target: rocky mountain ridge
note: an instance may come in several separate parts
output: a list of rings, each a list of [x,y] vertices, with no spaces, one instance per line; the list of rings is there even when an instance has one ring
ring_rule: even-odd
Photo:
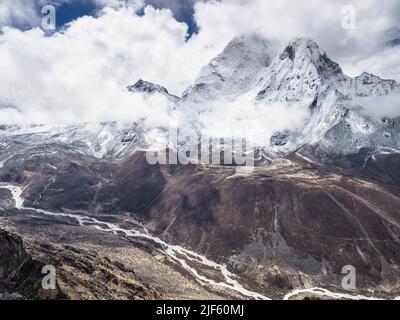
[[[233,39],[227,46],[224,51],[203,68],[194,84],[187,89],[181,97],[174,96],[164,87],[142,80],[127,88],[130,92],[146,96],[161,95],[176,107],[169,110],[171,118],[180,114],[184,121],[180,123],[181,129],[199,131],[208,126],[210,119],[221,117],[218,113],[220,106],[226,106],[223,112],[228,126],[239,128],[252,126],[245,112],[251,113],[250,120],[266,117],[266,126],[262,141],[254,142],[256,148],[261,150],[269,160],[285,156],[301,148],[314,151],[307,154],[318,161],[326,161],[328,157],[335,158],[353,155],[368,147],[372,151],[367,155],[371,157],[382,150],[399,149],[400,131],[397,119],[383,116],[377,118],[369,114],[363,105],[371,97],[376,98],[394,95],[400,93],[400,85],[392,80],[385,80],[373,75],[366,73],[354,78],[346,76],[338,64],[331,60],[323,50],[311,39],[294,39],[280,51],[267,40],[254,35],[247,35]],[[14,139],[21,141],[30,141],[29,146],[52,143],[58,144],[65,143],[71,144],[85,154],[99,158],[114,158],[121,159],[136,150],[159,147],[154,141],[167,141],[168,127],[149,127],[143,122],[127,123],[107,123],[25,127],[13,126],[3,127],[0,136],[3,146]],[[286,111],[306,115],[294,128],[283,122],[279,129],[271,132],[268,128],[268,112],[274,113],[274,108],[272,104],[285,105]],[[252,132],[248,129],[248,136],[242,137],[252,140]]]

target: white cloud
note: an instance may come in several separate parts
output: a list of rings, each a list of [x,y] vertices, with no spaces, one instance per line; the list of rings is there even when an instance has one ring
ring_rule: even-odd
[[[8,25],[14,23],[25,25],[30,25],[37,24],[39,20],[34,6],[34,2],[30,0],[1,0],[0,5],[0,27],[4,25]]]
[[[179,94],[193,81],[201,67],[222,50],[233,37],[243,33],[258,32],[269,38],[278,39],[284,42],[295,36],[307,36],[315,39],[332,58],[345,66],[345,71],[353,75],[366,71],[385,77],[398,79],[398,48],[384,48],[386,32],[398,24],[398,11],[400,4],[398,0],[342,0],[297,2],[286,0],[229,0],[202,2],[196,3],[196,18],[200,29],[199,33],[186,42],[187,25],[176,21],[170,10],[155,10],[148,6],[143,17],[136,16],[135,10],[143,4],[143,0],[95,0],[107,6],[98,17],[83,17],[73,22],[65,30],[48,37],[38,28],[23,32],[10,28],[3,28],[0,34],[0,105],[16,107],[20,112],[11,108],[0,110],[0,122],[33,121],[38,122],[134,119],[149,113],[156,103],[149,104],[125,92],[124,88],[141,78],[163,85],[175,94]],[[28,0],[3,0],[0,4],[0,26],[9,23],[13,19],[32,22],[37,18]],[[342,6],[351,3],[357,8],[357,29],[347,32],[341,27]]]
[[[194,70],[198,69],[216,53],[209,50],[199,50],[195,44],[185,44],[187,26],[176,21],[169,10],[156,10],[148,6],[143,17],[136,16],[133,10],[126,8],[116,10],[107,8],[99,18],[84,17],[76,21],[64,31],[48,37],[38,28],[23,32],[17,29],[3,28],[3,33],[0,37],[0,69],[2,73],[0,80],[0,104],[14,106],[21,111],[25,121],[53,122],[62,120],[66,121],[113,120],[120,119],[129,120],[142,110],[150,107],[144,103],[140,103],[124,90],[126,86],[130,85],[142,78],[162,84],[175,91],[183,90],[190,78],[195,76]],[[0,112],[0,122],[19,120],[15,111]]]
[[[400,117],[400,95],[399,93],[393,94],[386,96],[373,97],[369,97],[359,98],[356,102],[363,107],[365,113],[376,118],[376,119],[380,119],[384,117],[394,118],[395,117]]]
[[[394,46],[385,48],[375,54],[371,56],[347,63],[347,70],[349,74],[354,75],[358,75],[362,72],[366,72],[371,73],[376,75],[380,75],[384,78],[393,79],[400,82],[400,46]]]
[[[220,137],[246,137],[247,141],[255,145],[264,145],[269,143],[269,139],[274,133],[286,130],[294,131],[303,127],[310,114],[308,109],[309,104],[302,105],[298,103],[288,104],[281,103],[255,104],[250,103],[245,96],[243,99],[232,102],[227,102],[219,101],[210,105],[208,111],[201,114],[200,119],[205,134],[209,136]]]

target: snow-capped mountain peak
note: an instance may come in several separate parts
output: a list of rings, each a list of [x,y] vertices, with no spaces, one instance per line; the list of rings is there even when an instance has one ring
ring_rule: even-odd
[[[133,85],[127,87],[128,91],[133,92],[155,93],[169,94],[168,90],[165,87],[140,79]]]
[[[164,87],[160,85],[147,81],[140,79],[133,85],[127,87],[128,92],[137,93],[148,95],[160,94],[164,96],[171,102],[175,104],[179,102],[180,98],[174,95],[170,94],[168,90]]]
[[[273,54],[273,49],[271,44],[265,39],[253,34],[234,38],[225,48],[221,54],[211,60],[209,64],[202,68],[199,75],[194,84],[187,89],[183,95],[183,99],[187,101],[200,102],[209,101],[218,97],[235,97],[245,92],[253,87],[256,83],[258,79],[257,74],[270,65]]]
[[[268,41],[253,34],[233,39],[221,53],[202,69],[198,78],[181,98],[171,95],[166,88],[148,81],[140,80],[128,88],[129,92],[158,100],[157,94],[167,98],[169,103],[168,116],[179,118],[180,130],[188,129],[198,132],[204,129],[211,134],[230,134],[232,127],[245,138],[252,142],[271,158],[283,156],[308,145],[316,147],[314,154],[323,154],[329,156],[335,154],[357,154],[361,148],[379,149],[379,147],[400,149],[400,122],[388,116],[385,123],[367,115],[361,97],[381,97],[400,91],[400,85],[393,80],[384,80],[366,72],[354,78],[345,75],[339,65],[331,59],[314,41],[304,38],[293,39],[279,51]],[[139,124],[122,126],[118,125],[103,125],[98,128],[86,126],[69,129],[49,130],[48,136],[58,136],[57,141],[65,142],[86,139],[89,151],[99,157],[123,157],[139,147],[152,147],[154,141],[165,141],[166,128],[152,127],[145,121]],[[38,137],[37,133],[24,133],[24,137],[30,135]],[[43,138],[32,140],[42,144]]]
[[[264,76],[257,96],[257,100],[279,101],[300,101],[305,99],[313,101],[317,95],[328,87],[333,88],[339,88],[350,79],[343,74],[339,65],[330,59],[327,55],[313,40],[305,38],[298,38],[293,40],[280,52],[266,72]]]
[[[392,80],[387,80],[366,72],[363,72],[360,76],[353,78],[351,82],[350,87],[349,95],[353,97],[383,96],[391,93],[396,91],[400,91],[400,85],[396,81]]]
[[[291,41],[284,51],[284,52],[288,51],[288,50],[292,52],[293,60],[295,64],[307,63],[311,63],[315,66],[320,77],[324,79],[330,79],[334,76],[339,77],[343,77],[343,72],[339,65],[328,57],[325,51],[320,48],[317,43],[310,39],[304,38],[299,38]],[[285,56],[281,54],[280,58],[281,59]]]

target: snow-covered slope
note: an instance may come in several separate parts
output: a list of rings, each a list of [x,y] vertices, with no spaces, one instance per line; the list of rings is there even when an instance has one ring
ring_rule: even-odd
[[[312,40],[301,38],[292,40],[279,51],[270,42],[255,35],[248,35],[233,39],[221,53],[202,69],[196,81],[179,97],[170,94],[166,88],[153,83],[142,80],[127,88],[130,92],[148,97],[159,95],[168,101],[170,117],[175,120],[183,133],[206,131],[213,135],[222,135],[216,138],[226,137],[226,132],[233,132],[248,140],[268,158],[274,158],[284,156],[300,149],[324,161],[340,156],[355,154],[366,148],[373,153],[400,149],[400,121],[396,118],[369,114],[365,104],[368,98],[376,98],[376,109],[380,109],[378,98],[400,93],[400,85],[392,80],[385,80],[367,73],[354,78],[345,75],[339,65],[335,62]],[[128,120],[124,123],[81,124],[66,126],[5,127],[0,132],[2,146],[14,140],[29,145],[38,145],[48,143],[61,143],[73,145],[80,152],[100,158],[123,158],[138,149],[167,147],[168,127],[152,127],[145,121],[133,123]]]
[[[3,127],[0,133],[0,161],[5,159],[13,154],[27,152],[27,150],[36,149],[35,153],[40,152],[47,154],[55,153],[61,150],[73,152],[86,156],[102,159],[109,159],[122,158],[136,150],[140,149],[144,149],[148,147],[148,143],[145,138],[145,133],[140,125],[133,123],[125,123],[108,122],[106,123],[84,123],[73,125],[53,125],[11,126]]]
[[[324,93],[330,88],[334,89],[342,87],[350,79],[344,75],[339,65],[328,58],[325,52],[319,48],[317,44],[309,39],[295,39],[288,44],[275,58],[272,65],[265,73],[260,86],[260,90],[257,95],[257,100],[278,101],[301,101],[308,100],[312,103],[319,93]]]
[[[209,64],[203,67],[195,83],[184,92],[183,96],[184,102],[207,103],[211,100],[221,99],[222,96],[226,99],[233,99],[254,87],[259,79],[257,75],[270,65],[274,50],[272,45],[266,40],[255,35],[245,36],[234,38],[218,56],[211,60]]]
[[[399,85],[396,81],[392,80],[385,80],[378,77],[374,75],[364,72],[359,76],[352,79],[349,88],[350,89],[347,95],[351,97],[360,97],[377,96],[381,96],[389,94],[400,89]]]
[[[307,145],[318,146],[324,153],[337,155],[356,153],[361,149],[367,147],[386,147],[399,148],[399,128],[390,121],[374,118],[365,111],[359,98],[386,96],[400,91],[400,86],[394,80],[387,80],[365,73],[355,78],[346,76],[338,64],[330,59],[324,51],[311,39],[300,38],[293,40],[276,53],[268,42],[256,37],[243,37],[234,39],[219,56],[212,60],[201,72],[194,86],[190,87],[183,96],[183,109],[187,108],[191,112],[196,111],[201,119],[200,125],[207,128],[211,121],[219,121],[222,133],[224,123],[231,128],[239,129],[248,128],[244,137],[263,149],[263,153],[273,158],[283,156]],[[299,120],[294,126],[292,121],[287,121],[292,115],[298,115]],[[262,143],[259,138],[260,132],[265,136]],[[279,130],[271,132],[277,126]],[[258,135],[255,140],[253,133]],[[244,130],[234,130],[239,133]],[[276,123],[281,122],[281,127]]]

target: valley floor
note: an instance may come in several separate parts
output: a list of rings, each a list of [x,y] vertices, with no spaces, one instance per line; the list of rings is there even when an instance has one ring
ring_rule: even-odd
[[[25,249],[33,260],[38,261],[44,265],[51,265],[56,268],[57,290],[48,292],[25,289],[27,296],[21,296],[20,293],[10,292],[0,295],[4,298],[25,298],[44,299],[51,298],[74,299],[146,299],[169,300],[200,299],[205,300],[214,299],[271,299],[263,295],[246,289],[239,283],[239,278],[229,272],[225,266],[215,263],[196,253],[178,246],[170,245],[158,238],[149,235],[145,228],[128,216],[122,218],[113,216],[93,217],[79,215],[75,213],[54,213],[46,210],[23,207],[22,189],[9,185],[0,185],[0,202],[6,206],[0,209],[0,228],[22,237]],[[330,299],[377,299],[373,297],[354,294],[332,292],[321,288],[291,290],[283,296],[274,295],[274,299],[302,299],[307,298]],[[39,282],[42,276],[38,274],[36,281]]]
[[[57,274],[56,278],[61,291],[67,299],[215,299],[238,298],[239,295],[201,286],[195,279],[174,263],[170,261],[160,248],[147,241],[136,240],[79,225],[72,219],[45,216],[33,212],[19,211],[14,211],[9,215],[3,211],[0,220],[0,228],[22,237],[26,249],[33,259],[40,261],[45,265],[55,265]],[[47,296],[42,293],[31,292],[32,296],[26,298],[42,298]],[[39,279],[45,275],[38,275]]]

